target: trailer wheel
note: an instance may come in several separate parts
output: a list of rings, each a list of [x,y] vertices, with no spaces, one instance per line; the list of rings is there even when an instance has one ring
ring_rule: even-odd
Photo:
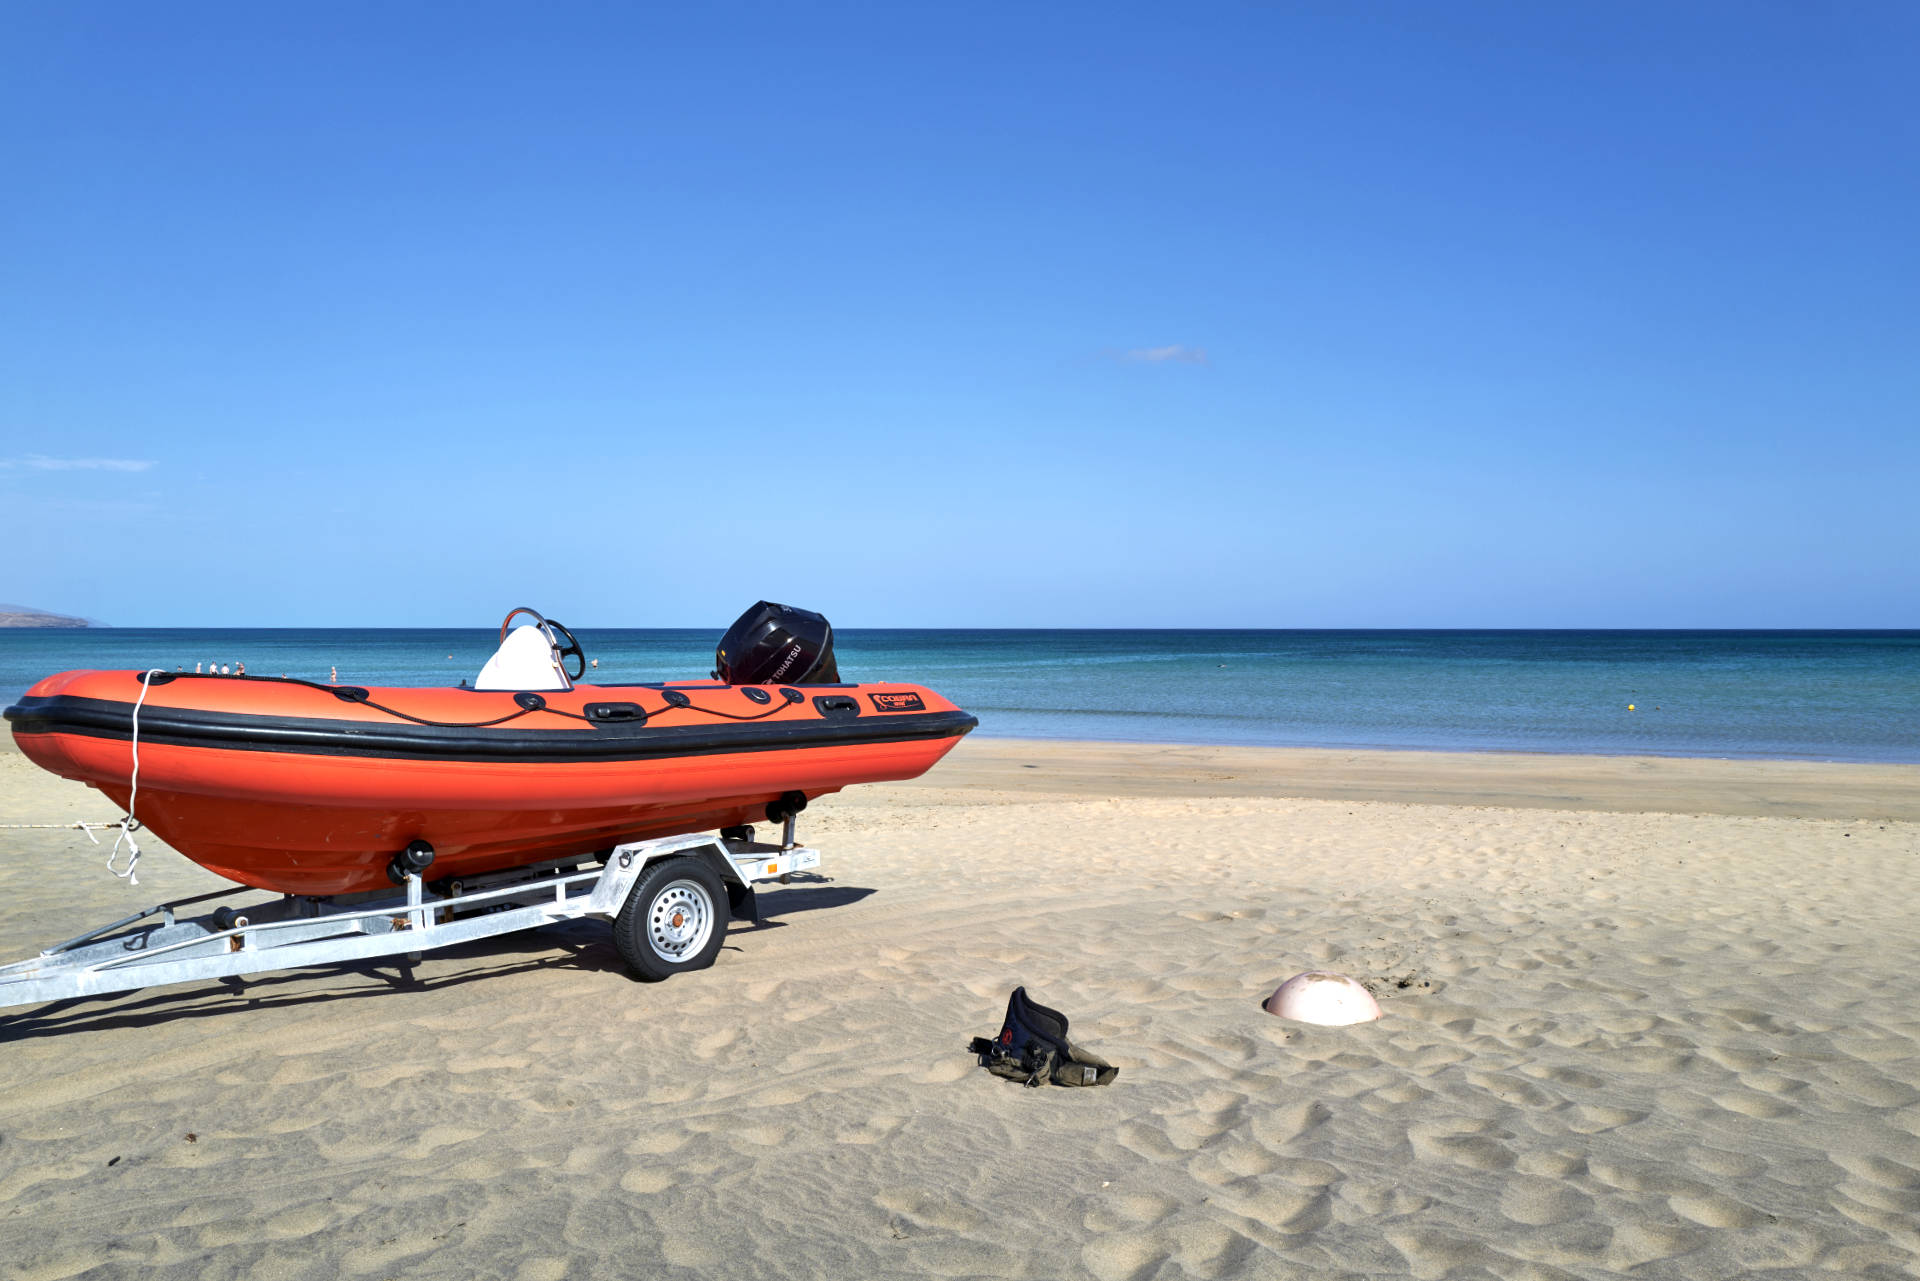
[[[622,958],[640,979],[656,983],[675,974],[710,967],[723,943],[730,917],[726,892],[719,875],[704,859],[682,856],[663,860],[649,867],[634,885],[613,925],[614,942]]]

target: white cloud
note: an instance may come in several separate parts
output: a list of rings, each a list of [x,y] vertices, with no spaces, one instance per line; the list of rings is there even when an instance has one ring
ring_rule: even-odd
[[[1119,357],[1126,362],[1158,364],[1169,363],[1181,363],[1205,365],[1210,363],[1206,352],[1203,348],[1179,344],[1165,346],[1125,350]]]
[[[122,472],[144,472],[157,465],[157,460],[101,458],[55,458],[37,454],[30,454],[16,459],[0,459],[0,469],[18,469],[52,471],[87,470]]]

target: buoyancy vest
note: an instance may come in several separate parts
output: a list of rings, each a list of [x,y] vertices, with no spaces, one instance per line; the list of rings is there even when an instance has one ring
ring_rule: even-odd
[[[1010,996],[1004,1025],[995,1039],[974,1037],[969,1048],[991,1073],[1035,1087],[1048,1080],[1063,1086],[1106,1085],[1117,1076],[1118,1068],[1076,1047],[1067,1039],[1068,1019],[1063,1013],[1030,1000],[1023,986],[1015,988]]]

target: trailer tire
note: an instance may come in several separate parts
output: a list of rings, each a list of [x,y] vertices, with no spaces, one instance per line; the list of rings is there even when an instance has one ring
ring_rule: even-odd
[[[621,956],[638,978],[653,983],[680,973],[711,966],[724,941],[730,919],[729,900],[720,876],[705,859],[678,855],[649,866],[634,885],[613,924],[614,943]]]

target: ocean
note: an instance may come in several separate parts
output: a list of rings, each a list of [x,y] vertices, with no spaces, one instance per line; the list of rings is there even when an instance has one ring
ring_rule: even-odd
[[[906,679],[934,687],[980,717],[983,736],[1330,747],[1920,762],[1920,631],[1515,631],[903,630],[856,629],[836,633],[840,668],[845,680]],[[185,668],[201,663],[245,663],[250,674],[326,679],[335,666],[342,681],[368,685],[454,684],[475,674],[496,643],[497,629],[103,629],[0,629],[0,697],[10,703],[45,674],[75,668]],[[718,630],[577,630],[586,653],[600,662],[589,678],[611,683],[707,677]]]

